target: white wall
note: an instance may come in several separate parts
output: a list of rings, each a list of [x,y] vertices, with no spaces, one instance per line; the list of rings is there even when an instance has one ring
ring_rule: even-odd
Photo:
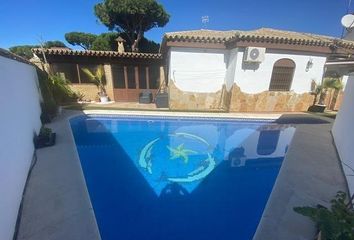
[[[20,203],[25,182],[32,158],[34,150],[33,143],[33,138],[34,132],[38,132],[41,126],[40,117],[40,111],[39,92],[37,86],[37,74],[33,66],[0,56],[0,80],[2,88],[0,96],[0,108],[1,112],[0,127],[0,226],[0,240],[8,240],[12,239]]]
[[[251,64],[246,66],[243,60],[244,48],[227,50],[217,49],[207,49],[189,48],[171,47],[170,52],[169,79],[171,79],[179,89],[188,92],[214,92],[219,91],[225,82],[228,91],[234,82],[240,87],[242,92],[253,94],[268,91],[274,63],[281,58],[288,58],[294,61],[296,65],[291,90],[297,93],[305,93],[311,91],[311,83],[314,79],[317,83],[321,82],[326,59],[326,55],[318,55],[306,53],[292,52],[284,50],[275,50],[267,49],[264,61],[257,66]],[[306,72],[307,62],[312,58],[313,66]]]
[[[333,126],[332,132],[336,147],[342,163],[343,169],[347,179],[351,195],[354,194],[354,153],[353,149],[354,143],[354,88],[354,75],[350,75],[347,82],[344,94],[344,98],[341,106]]]
[[[280,50],[266,50],[265,60],[261,63],[260,63],[258,68],[251,68],[254,66],[245,67],[243,60],[244,49],[241,48],[237,56],[236,77],[236,82],[243,92],[248,93],[259,93],[268,90],[271,78],[274,63],[281,58],[288,58],[294,61],[296,65],[291,90],[297,93],[303,93],[311,91],[311,83],[312,79],[320,83],[322,79],[323,69],[327,57],[320,55],[316,56],[305,53],[299,53]],[[305,71],[307,63],[311,57],[314,66],[307,72]]]
[[[187,48],[171,47],[170,51],[169,80],[174,81],[175,85],[180,89],[187,92],[201,92],[207,93],[216,92],[220,90],[225,81],[228,57],[228,51],[224,50]]]

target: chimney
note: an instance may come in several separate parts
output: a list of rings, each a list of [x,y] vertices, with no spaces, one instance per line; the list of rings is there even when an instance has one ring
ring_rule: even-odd
[[[124,46],[124,42],[126,42],[123,38],[119,36],[120,37],[116,38],[117,44],[118,44],[118,48],[117,49],[118,53],[124,53],[125,51]]]

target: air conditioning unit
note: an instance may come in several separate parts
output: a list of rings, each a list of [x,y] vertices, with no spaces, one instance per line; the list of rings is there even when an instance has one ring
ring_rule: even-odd
[[[259,63],[264,61],[265,55],[265,48],[257,47],[247,47],[245,50],[244,57],[244,61],[246,62],[255,63]]]

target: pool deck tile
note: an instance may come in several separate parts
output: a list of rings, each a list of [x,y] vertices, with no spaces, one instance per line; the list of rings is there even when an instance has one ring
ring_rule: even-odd
[[[69,124],[66,118],[74,113],[68,112],[63,114],[52,123],[48,125],[57,133],[57,141],[55,146],[37,150],[37,162],[33,169],[32,174],[28,183],[24,198],[22,215],[17,238],[19,240],[60,240],[64,239],[69,240],[99,240],[100,237],[92,206],[89,197],[81,167]]]

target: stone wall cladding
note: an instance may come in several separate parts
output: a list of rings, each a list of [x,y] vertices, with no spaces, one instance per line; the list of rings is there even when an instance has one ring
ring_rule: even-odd
[[[232,92],[229,111],[234,112],[274,112],[307,111],[308,107],[312,105],[314,98],[314,96],[309,93],[298,94],[293,92],[280,92],[266,91],[256,94],[251,94],[243,93],[238,86],[234,83],[232,90]]]
[[[230,93],[227,92],[225,86],[220,90],[214,93],[204,93],[186,92],[181,90],[170,80],[168,90],[169,88],[169,106],[171,110],[186,110],[190,111],[194,110],[199,111],[228,111],[228,106],[227,101],[230,97],[229,98]]]
[[[98,100],[98,91],[97,87],[93,84],[70,84],[70,88],[75,92],[78,93],[83,94],[84,97],[83,100],[92,101]]]

